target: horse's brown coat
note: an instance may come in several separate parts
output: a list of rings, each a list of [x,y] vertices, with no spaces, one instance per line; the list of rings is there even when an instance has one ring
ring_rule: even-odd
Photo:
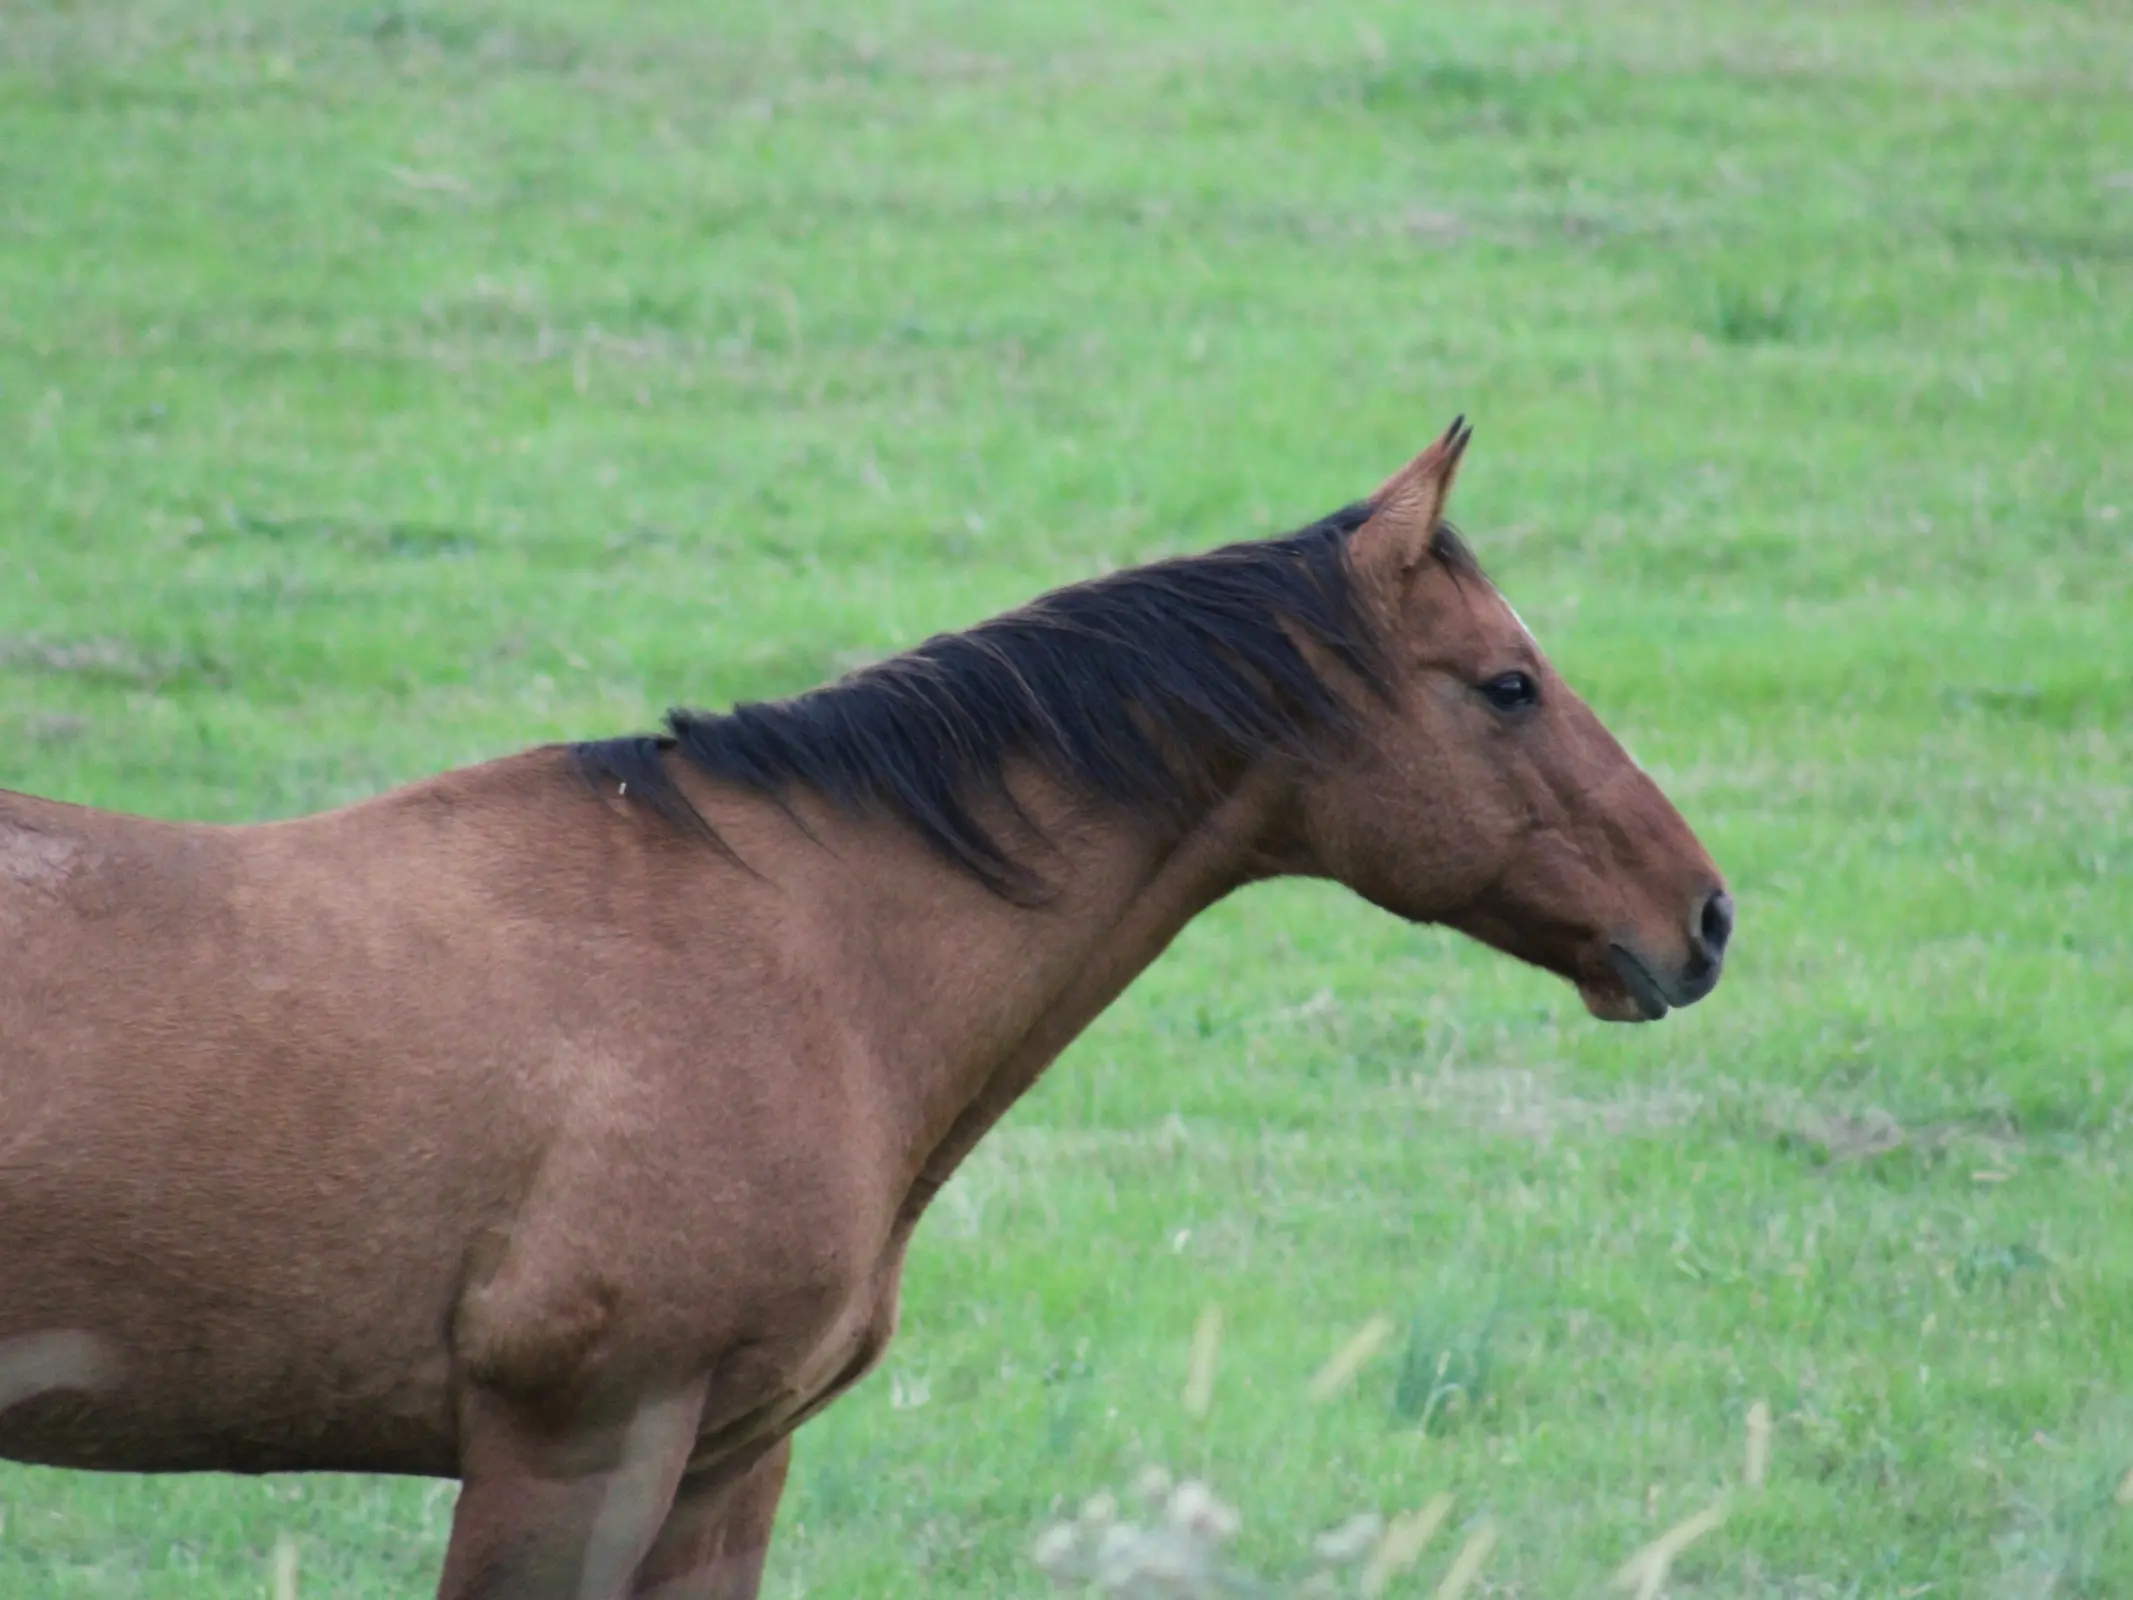
[[[1248,881],[1289,872],[1335,877],[1402,916],[1449,923],[1573,979],[1596,1014],[1627,1019],[1710,988],[1728,920],[1717,871],[1675,811],[1556,677],[1493,588],[1427,556],[1464,435],[1454,430],[1383,488],[1348,553],[1392,668],[1388,698],[1344,682],[1359,724],[1337,752],[1243,763],[1185,824],[1102,808],[1026,765],[1008,787],[1045,840],[1050,898],[1027,904],[948,864],[898,819],[858,817],[799,792],[781,806],[677,766],[675,775],[726,851],[583,782],[561,749],[534,750],[309,819],[230,829],[150,821],[0,794],[0,1363],[73,1337],[46,1390],[0,1411],[0,1452],[20,1460],[116,1470],[365,1470],[462,1478],[442,1596],[755,1595],[793,1428],[867,1370],[892,1334],[903,1255],[925,1205],[984,1131],[1199,910]],[[1516,669],[1540,682],[1541,705],[1506,716],[1474,687]]]

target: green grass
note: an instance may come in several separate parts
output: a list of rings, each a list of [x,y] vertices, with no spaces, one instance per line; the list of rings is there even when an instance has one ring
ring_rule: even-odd
[[[1363,1504],[1392,1510],[1444,1489],[1499,1517],[1498,1594],[1576,1596],[1736,1473],[1746,1407],[1764,1397],[1778,1419],[1770,1487],[1682,1559],[1673,1592],[1717,1597],[2133,1594],[2133,1513],[2112,1500],[2133,1449],[2133,17],[2104,3],[1488,6],[1111,3],[218,5],[0,2],[0,783],[108,806],[218,820],[290,814],[539,740],[641,727],[666,703],[776,693],[1107,566],[1302,522],[1366,490],[1462,409],[1479,424],[1460,520],[1563,667],[1661,778],[1730,873],[1742,912],[1735,967],[1711,1003],[1652,1030],[1603,1029],[1557,983],[1314,886],[1260,890],[1203,919],[983,1147],[922,1232],[888,1369],[802,1434],[770,1595],[971,1597],[1036,1592],[1023,1552],[1052,1509],[1151,1460],[1210,1473],[1243,1505],[1250,1554],[1271,1557]],[[258,1596],[277,1534],[301,1539],[307,1595],[423,1594],[449,1518],[448,1488],[355,1480],[120,1480],[0,1468],[0,1595]],[[1311,1407],[1303,1387],[1344,1332],[1382,1310],[1403,1332],[1344,1399]],[[1209,1302],[1229,1317],[1214,1413],[1194,1423],[1176,1403],[1190,1328]],[[1413,1367],[1447,1348],[1476,1397],[1418,1427]]]

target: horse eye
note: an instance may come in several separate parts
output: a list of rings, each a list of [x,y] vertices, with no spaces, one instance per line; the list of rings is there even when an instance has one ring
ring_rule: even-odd
[[[1508,712],[1533,706],[1538,700],[1538,687],[1532,677],[1522,672],[1510,672],[1493,679],[1481,686],[1482,692],[1496,709]]]

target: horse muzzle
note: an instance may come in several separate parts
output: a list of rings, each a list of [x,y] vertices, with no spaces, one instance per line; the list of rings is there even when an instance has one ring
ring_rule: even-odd
[[[1675,962],[1658,962],[1638,949],[1634,939],[1617,938],[1608,943],[1604,971],[1578,980],[1580,996],[1595,1017],[1613,1021],[1657,1021],[1674,1009],[1697,1003],[1714,989],[1722,974],[1724,955],[1734,927],[1734,906],[1730,895],[1720,888],[1702,897],[1687,933],[1685,957]]]

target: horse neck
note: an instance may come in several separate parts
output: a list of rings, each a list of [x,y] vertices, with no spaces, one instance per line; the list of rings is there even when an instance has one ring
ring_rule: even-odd
[[[908,852],[883,857],[839,851],[847,865],[881,860],[878,875],[856,874],[836,911],[847,927],[868,925],[868,986],[881,1025],[866,1028],[888,1072],[914,1166],[916,1205],[921,1206],[982,1134],[1093,1019],[1152,963],[1195,915],[1242,884],[1280,869],[1269,849],[1286,809],[1287,784],[1271,767],[1248,770],[1189,818],[1158,820],[1117,807],[1097,808],[1042,790],[1022,797],[1054,846],[1039,855],[1051,895],[1038,905],[1015,904],[987,891],[967,874],[929,857],[920,875]]]

